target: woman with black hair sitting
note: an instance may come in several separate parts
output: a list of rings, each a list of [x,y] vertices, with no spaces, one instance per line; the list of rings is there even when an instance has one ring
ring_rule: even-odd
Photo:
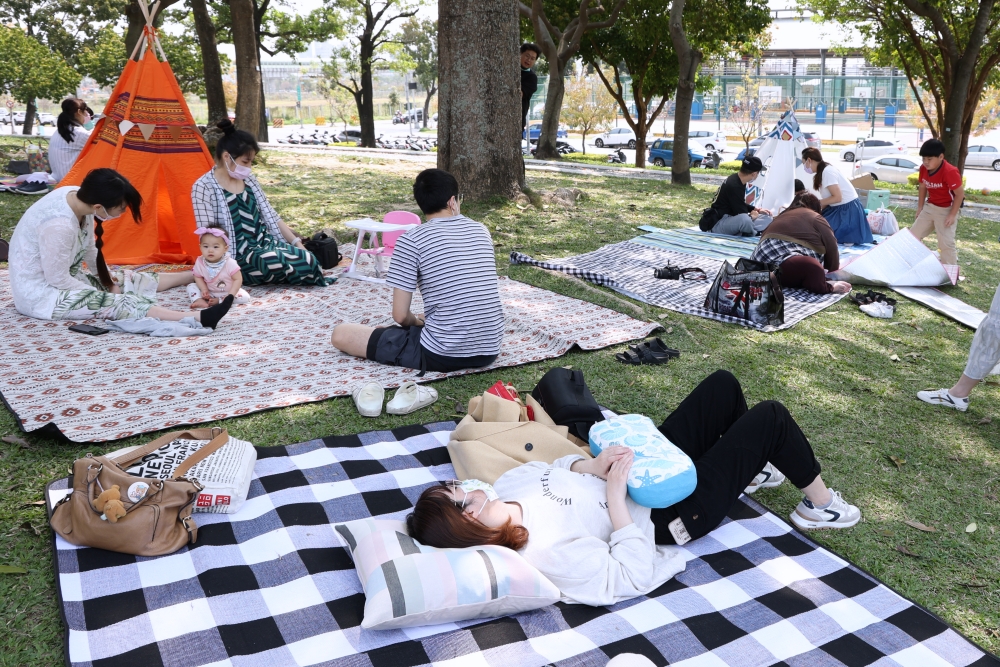
[[[123,270],[110,273],[102,253],[103,223],[120,216],[128,208],[138,224],[141,220],[142,195],[121,175],[112,169],[94,169],[84,178],[81,185],[61,187],[44,196],[28,209],[17,224],[10,241],[9,262],[10,281],[15,308],[24,315],[45,320],[84,320],[93,319],[118,320],[139,319],[147,316],[168,321],[179,321],[190,316],[206,327],[214,328],[232,306],[232,297],[200,312],[173,311],[156,305],[156,293],[194,281],[191,272],[155,274]]]
[[[241,268],[244,285],[286,284],[297,285],[325,285],[333,281],[324,277],[321,266],[313,254],[306,250],[300,238],[285,224],[266,198],[251,170],[252,163],[260,148],[254,136],[245,131],[237,129],[229,119],[224,119],[215,125],[223,134],[215,148],[215,167],[196,181],[192,188],[192,199],[198,228],[221,228],[231,241],[230,252]]]
[[[49,161],[53,178],[58,184],[71,169],[90,137],[90,133],[83,126],[91,120],[92,115],[86,103],[82,100],[75,98],[69,98],[62,101],[62,110],[57,119],[57,130],[50,139],[49,148]]]

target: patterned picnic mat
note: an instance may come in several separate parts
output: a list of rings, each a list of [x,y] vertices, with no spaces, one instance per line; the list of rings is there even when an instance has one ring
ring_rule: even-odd
[[[668,250],[717,259],[728,260],[732,263],[740,257],[750,258],[761,237],[742,237],[704,232],[697,228],[685,228],[663,229],[653,226],[644,225],[639,227],[645,234],[632,240],[637,243]],[[838,250],[843,264],[869,251],[886,237],[875,235],[873,244],[844,245],[839,243]]]
[[[400,630],[362,630],[364,593],[352,562],[330,524],[367,517],[403,519],[425,487],[455,476],[446,447],[453,421],[310,441],[281,447],[260,448],[247,502],[236,515],[198,514],[199,543],[163,557],[136,557],[70,545],[57,536],[53,541],[59,599],[67,629],[67,663],[79,667],[182,665],[376,667],[540,667],[544,665],[603,667],[611,657],[626,652],[644,654],[658,666],[715,667],[813,666],[834,667],[1000,667],[999,663],[934,616],[793,529],[781,518],[744,496],[716,531],[683,547],[687,569],[650,594],[606,607],[558,604],[513,616]],[[53,481],[46,496],[50,504],[63,495],[67,479]]]
[[[846,295],[842,294],[819,295],[802,289],[783,288],[785,303],[783,324],[778,326],[759,325],[741,318],[716,313],[703,307],[708,291],[724,260],[664,249],[639,242],[635,239],[601,247],[595,251],[567,258],[542,261],[517,252],[512,252],[510,258],[511,264],[526,264],[569,274],[599,285],[608,287],[637,300],[674,311],[771,332],[789,328],[798,322],[834,304]],[[682,268],[699,267],[708,275],[708,280],[662,280],[654,277],[654,269],[664,267],[669,263]]]
[[[329,340],[334,324],[354,321],[371,326],[391,326],[391,288],[385,285],[342,278],[329,287],[249,287],[252,303],[234,307],[215,332],[207,336],[168,339],[116,333],[93,337],[68,331],[66,321],[40,321],[20,315],[13,307],[7,270],[0,270],[0,328],[0,395],[27,432],[53,424],[71,440],[79,442],[111,440],[182,425],[202,423],[263,410],[350,395],[355,386],[374,381],[389,389],[407,380],[423,381],[559,357],[573,346],[593,350],[640,338],[660,327],[657,323],[643,322],[611,310],[501,277],[498,282],[505,313],[505,332],[499,358],[487,369],[428,374],[418,379],[416,370],[384,366],[335,351]],[[160,293],[159,305],[186,310],[188,301],[183,287]],[[414,299],[414,312],[423,312],[418,293]]]

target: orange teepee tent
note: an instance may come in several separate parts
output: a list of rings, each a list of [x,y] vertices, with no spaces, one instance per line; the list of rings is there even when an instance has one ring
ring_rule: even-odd
[[[191,195],[192,183],[213,167],[213,159],[198,129],[157,38],[145,0],[139,0],[147,25],[85,147],[71,170],[58,185],[78,185],[91,170],[104,167],[115,169],[129,180],[143,196],[142,221],[137,225],[130,212],[105,224],[103,253],[108,263],[121,264],[169,263],[190,264],[200,255]],[[157,59],[154,49],[159,51],[161,59]]]

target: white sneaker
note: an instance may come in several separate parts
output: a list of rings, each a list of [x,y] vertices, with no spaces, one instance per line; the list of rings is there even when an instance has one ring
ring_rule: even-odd
[[[873,302],[873,303],[862,305],[859,307],[861,311],[868,315],[876,318],[891,319],[894,314],[894,306],[883,302]]]
[[[754,479],[749,486],[745,489],[744,493],[751,494],[761,488],[771,488],[779,486],[786,478],[782,473],[775,468],[768,462],[763,469]]]
[[[402,384],[394,396],[387,405],[387,413],[397,415],[409,414],[432,404],[438,400],[438,394],[436,390],[430,387],[419,385],[414,382],[410,381]]]
[[[964,398],[955,397],[951,395],[948,389],[943,388],[938,390],[926,390],[918,392],[917,396],[920,400],[930,404],[953,408],[961,412],[967,411],[970,402],[968,397]]]
[[[861,514],[858,508],[846,502],[838,492],[831,489],[832,501],[829,507],[822,509],[816,508],[812,502],[804,497],[790,517],[793,524],[800,529],[807,530],[833,528],[847,528],[855,525],[861,520]]]
[[[355,388],[351,395],[360,414],[367,417],[376,417],[380,416],[385,396],[384,390],[380,384],[374,382],[370,382],[361,387]]]

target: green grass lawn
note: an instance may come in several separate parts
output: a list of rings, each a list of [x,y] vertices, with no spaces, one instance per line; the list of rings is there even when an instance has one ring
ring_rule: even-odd
[[[556,274],[507,263],[511,249],[546,258],[566,256],[637,236],[637,225],[692,226],[714,192],[708,187],[680,188],[659,181],[528,173],[534,191],[577,186],[588,196],[577,208],[538,208],[501,201],[465,205],[463,212],[487,225],[495,238],[499,274],[664,324],[663,339],[683,354],[667,366],[625,367],[613,361],[624,346],[585,353],[575,350],[560,359],[433,383],[444,400],[414,415],[361,418],[347,398],[248,415],[222,422],[235,436],[266,446],[450,418],[455,400],[463,403],[501,378],[529,391],[548,368],[568,365],[583,370],[597,400],[619,411],[644,413],[660,420],[704,377],[717,368],[728,368],[740,379],[751,403],[774,398],[787,405],[813,443],[828,483],[861,508],[865,520],[853,529],[812,536],[940,616],[989,650],[1000,652],[1000,407],[1000,382],[980,386],[967,414],[926,406],[915,399],[916,390],[950,385],[963,370],[973,331],[903,298],[892,321],[869,319],[846,299],[786,331],[766,334],[654,308]],[[43,508],[36,505],[48,480],[65,475],[75,457],[148,441],[154,434],[105,445],[83,445],[20,434],[11,412],[1,409],[0,436],[18,435],[24,442],[0,442],[0,563],[29,570],[23,575],[0,574],[0,598],[7,601],[1,612],[0,665],[54,665],[62,662],[63,633],[54,587],[49,531]],[[306,233],[328,226],[342,230],[341,241],[352,238],[336,221],[380,215],[398,208],[416,210],[410,195],[412,178],[422,166],[373,158],[274,154],[255,169],[272,202],[291,225]],[[968,278],[948,293],[987,310],[1000,277],[997,270],[999,223],[961,219],[958,232],[962,269]],[[0,192],[0,236],[8,240],[16,222],[33,199]],[[801,496],[787,483],[754,496],[785,517]],[[936,533],[924,533],[903,523],[910,519],[935,527]],[[913,210],[897,212],[902,225],[912,224]],[[964,529],[973,521],[979,528],[971,534]]]

